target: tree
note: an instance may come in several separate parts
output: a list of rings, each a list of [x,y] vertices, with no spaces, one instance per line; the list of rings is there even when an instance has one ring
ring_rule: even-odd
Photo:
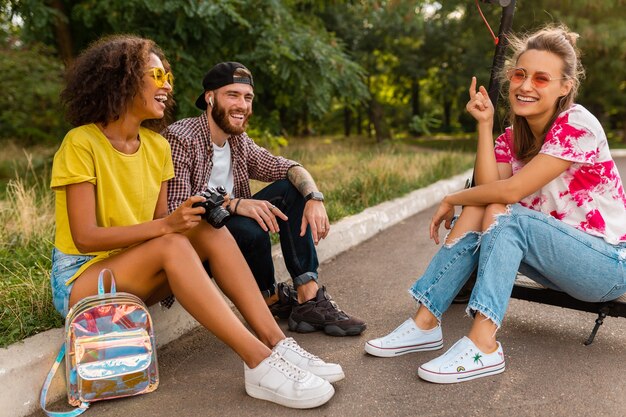
[[[392,106],[397,107],[406,106],[410,98],[415,76],[414,69],[420,67],[414,63],[419,59],[417,52],[423,38],[423,19],[418,5],[425,2],[410,2],[395,0],[383,2],[375,0],[336,2],[320,11],[319,14],[327,29],[343,40],[349,53],[367,72],[367,84],[370,95],[367,112],[377,140],[381,141],[391,137],[390,121],[386,114],[386,107]],[[354,102],[348,102],[344,104],[349,110],[356,107]],[[346,127],[345,131],[351,130]]]
[[[285,128],[293,130],[303,117],[316,118],[325,113],[334,97],[348,97],[359,100],[367,97],[363,69],[351,60],[343,51],[340,43],[320,25],[318,21],[305,16],[296,16],[286,4],[278,0],[218,0],[210,1],[182,0],[112,0],[105,2],[94,0],[4,0],[4,7],[23,19],[22,39],[26,42],[42,41],[54,47],[65,62],[69,62],[81,50],[98,37],[113,33],[135,33],[155,40],[165,51],[177,76],[176,97],[178,104],[177,118],[198,113],[193,104],[201,88],[202,75],[215,63],[226,60],[239,60],[250,68],[254,75],[258,100],[255,111],[264,117],[255,118],[278,130]]]

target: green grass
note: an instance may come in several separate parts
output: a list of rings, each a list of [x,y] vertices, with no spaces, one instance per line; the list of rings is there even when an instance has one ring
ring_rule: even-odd
[[[0,348],[47,329],[62,326],[62,317],[53,309],[49,284],[50,258],[54,229],[54,207],[53,194],[49,189],[49,171],[54,148],[39,148],[25,152],[16,145],[5,145],[0,162]],[[367,138],[349,139],[327,137],[323,138],[290,139],[290,145],[275,152],[302,163],[312,174],[327,200],[326,207],[332,222],[361,211],[366,208],[403,195],[440,179],[449,177],[471,168],[474,154],[427,149],[423,143],[397,142],[378,144]],[[253,191],[263,186],[259,183],[252,183]]]
[[[459,152],[436,152],[422,147],[404,143],[388,143],[378,144],[362,139],[360,141],[303,139],[293,142],[281,153],[286,157],[299,161],[311,172],[319,188],[326,196],[326,206],[330,221],[334,222],[346,216],[358,213],[368,207],[396,198],[441,179],[446,178],[470,168],[473,162],[473,155]]]
[[[37,169],[32,165],[32,159],[27,154],[24,161],[19,159],[16,164],[25,168],[17,172],[17,177],[4,182],[4,188],[0,204],[0,348],[39,332],[62,325],[62,317],[53,309],[49,282],[49,273],[51,265],[50,255],[54,230],[53,206],[53,194],[48,189],[49,170],[42,166]]]

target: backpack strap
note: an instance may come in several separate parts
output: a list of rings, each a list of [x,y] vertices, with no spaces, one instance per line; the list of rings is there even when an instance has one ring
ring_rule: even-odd
[[[110,293],[112,294],[116,294],[116,286],[114,277],[113,273],[110,269],[106,268],[102,269],[98,277],[98,294],[100,295],[104,295],[106,291],[105,292],[104,283],[104,275],[107,271],[110,274],[111,278],[111,284]]]
[[[63,343],[58,355],[47,376],[41,391],[40,400],[40,406],[47,416],[54,417],[72,417],[80,415],[88,409],[90,403],[82,402],[80,406],[71,411],[65,412],[54,412],[48,411],[45,407],[47,393],[54,375],[63,359],[65,354],[65,343]]]

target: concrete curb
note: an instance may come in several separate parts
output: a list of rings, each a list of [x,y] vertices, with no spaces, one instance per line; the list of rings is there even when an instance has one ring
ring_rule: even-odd
[[[0,417],[20,417],[32,413],[38,406],[40,390],[45,377],[57,354],[63,339],[63,329],[52,329],[0,350],[0,385],[2,389],[0,400]],[[320,263],[328,260],[375,235],[379,232],[433,205],[448,193],[462,188],[466,179],[472,175],[470,170],[462,174],[415,191],[406,196],[369,208],[358,214],[343,219],[333,225],[329,234],[318,246],[318,256]],[[150,308],[154,322],[158,345],[162,346],[174,340],[199,325],[179,304],[175,304],[170,310],[163,310],[158,305]],[[282,260],[282,255],[279,245],[275,245],[273,252],[277,281],[289,280],[289,276]],[[48,404],[66,395],[63,376],[54,378],[48,394]]]

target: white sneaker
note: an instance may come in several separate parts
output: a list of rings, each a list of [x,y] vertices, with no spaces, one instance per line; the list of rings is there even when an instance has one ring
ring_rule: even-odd
[[[440,349],[443,345],[441,326],[439,325],[433,329],[429,330],[422,330],[417,327],[413,319],[411,317],[386,336],[368,341],[365,345],[365,351],[372,355],[380,357],[392,357],[419,351],[428,351]]]
[[[329,401],[334,394],[334,388],[329,382],[307,371],[301,369],[286,360],[278,352],[273,352],[269,357],[265,359],[255,368],[251,369],[244,363],[245,388],[248,395],[252,397],[265,400],[288,407],[301,409],[317,407]]]
[[[419,377],[427,381],[438,383],[454,383],[468,381],[474,379],[498,374],[504,372],[505,368],[505,362],[501,344],[497,342],[498,347],[496,351],[490,354],[486,354],[479,350],[473,342],[467,337],[463,337],[452,346],[447,352],[440,356],[419,367],[418,372]]]
[[[324,362],[323,360],[302,348],[294,339],[290,337],[282,340],[274,346],[273,351],[279,353],[283,358],[302,369],[310,372],[330,382],[337,382],[345,377],[342,367],[338,364]]]

